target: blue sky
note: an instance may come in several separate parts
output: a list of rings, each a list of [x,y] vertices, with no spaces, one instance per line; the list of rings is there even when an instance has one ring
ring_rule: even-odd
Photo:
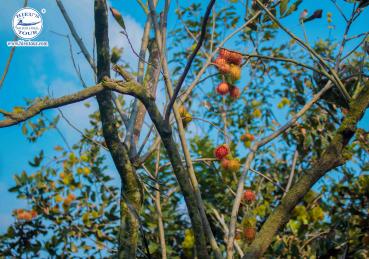
[[[0,91],[0,108],[8,110],[17,105],[24,105],[24,98],[33,98],[47,95],[48,86],[56,97],[83,89],[73,69],[67,41],[62,37],[55,35],[52,31],[64,34],[70,33],[54,1],[32,0],[29,5],[38,10],[45,8],[47,12],[43,15],[44,23],[43,33],[36,39],[49,41],[49,48],[17,48],[5,83]],[[53,156],[53,146],[63,144],[60,136],[54,131],[50,131],[35,143],[29,143],[22,134],[19,125],[10,128],[0,129],[0,196],[0,232],[4,231],[11,222],[11,211],[16,208],[23,207],[25,203],[15,199],[14,195],[7,192],[7,189],[13,185],[13,175],[29,168],[26,163],[43,149],[48,157]],[[93,0],[64,0],[63,2],[88,49],[92,50],[93,22]],[[145,15],[136,1],[132,0],[123,1],[119,0],[111,0],[111,4],[123,13],[129,35],[135,47],[139,45],[145,19]],[[0,20],[0,70],[2,74],[10,49],[6,46],[6,42],[14,38],[11,26],[12,15],[23,5],[23,0],[3,0],[0,4],[1,13]],[[334,33],[339,38],[343,35],[344,25],[337,11],[330,1],[305,0],[295,15],[283,20],[283,23],[300,37],[302,37],[302,33],[298,25],[297,18],[300,11],[306,8],[311,12],[316,9],[320,8],[333,13],[333,19],[336,26]],[[61,109],[70,120],[81,128],[88,126],[88,114],[96,105],[92,99],[93,108],[87,109],[81,104],[75,104]],[[129,50],[127,42],[119,33],[119,28],[110,17],[110,38],[111,46],[122,46],[125,50],[123,59],[128,61],[135,68],[137,59]],[[328,35],[325,15],[323,19],[306,24],[307,33],[312,40],[321,37],[325,39]],[[76,60],[80,67],[84,78],[87,84],[93,85],[93,77],[90,68],[81,55],[76,54],[79,49],[73,42],[73,47]],[[352,29],[351,35],[366,31],[369,10],[366,10],[362,17]],[[70,144],[78,140],[78,134],[62,121],[59,126]],[[172,10],[168,23],[171,30],[179,24]],[[343,9],[348,15],[351,11],[350,5],[341,0],[339,4],[343,4]],[[369,116],[366,116],[360,124],[368,128]],[[217,6],[229,4],[227,0],[217,0]],[[50,118],[56,113],[52,111],[47,113]],[[284,35],[278,39],[286,40],[289,38]],[[111,170],[111,174],[115,175],[115,171]],[[186,1],[187,4],[195,1]],[[172,1],[175,7],[176,2]]]

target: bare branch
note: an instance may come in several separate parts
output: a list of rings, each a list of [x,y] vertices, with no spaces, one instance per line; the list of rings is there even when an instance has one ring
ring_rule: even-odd
[[[15,51],[16,46],[13,46],[11,50],[8,58],[5,67],[3,74],[0,80],[0,88],[1,88],[4,82],[8,72],[10,65],[11,62]],[[24,3],[23,7],[26,7],[28,4],[28,0],[25,0]],[[13,41],[16,41],[18,38],[19,37],[15,36]]]
[[[302,40],[296,36],[280,23],[280,22],[270,11],[265,5],[259,1],[261,0],[255,0],[258,5],[264,10],[271,19],[274,22],[284,31],[292,38],[294,39],[310,53],[331,73],[334,79],[334,81],[339,89],[341,93],[345,98],[349,102],[351,98],[342,82],[339,78],[335,69],[331,68],[319,54]]]
[[[196,246],[200,257],[208,258],[208,255],[206,249],[206,241],[203,237],[207,238],[215,254],[216,258],[221,258],[221,254],[214,237],[209,223],[206,216],[205,210],[201,196],[201,193],[197,181],[193,167],[189,150],[187,146],[183,124],[178,109],[176,102],[173,102],[173,109],[178,128],[182,149],[184,153],[187,167],[187,173],[189,174],[195,195],[195,202],[201,221],[201,226],[194,225],[194,233],[196,241]],[[172,83],[169,77],[169,69],[166,56],[165,46],[166,42],[162,35],[166,33],[166,23],[165,21],[163,29],[162,27],[163,34],[162,34],[156,19],[156,12],[152,0],[148,1],[152,19],[154,26],[155,36],[159,51],[163,72],[164,81],[169,98],[172,98],[173,94],[173,90]],[[155,125],[161,137],[163,133],[160,133],[161,127],[168,129],[170,128],[169,123],[169,117],[168,120],[164,120],[164,125]],[[169,4],[166,0],[165,10],[169,9]],[[169,141],[166,145],[165,140],[162,136],[163,144],[168,147]],[[163,16],[167,15],[166,10]],[[166,17],[163,17],[164,22]],[[196,230],[197,226],[200,228]],[[168,153],[170,152],[167,148]]]
[[[14,125],[24,121],[35,116],[41,112],[45,110],[56,108],[75,103],[82,101],[95,96],[99,93],[106,89],[115,91],[119,93],[143,97],[143,92],[137,87],[137,83],[133,82],[129,82],[123,83],[114,81],[107,79],[108,81],[103,82],[91,87],[82,90],[73,94],[53,99],[47,97],[37,102],[26,109],[22,111],[13,112],[9,112],[1,111],[0,113],[3,113],[6,119],[0,121],[0,128]]]
[[[157,190],[155,194],[155,203],[158,215],[158,220],[159,236],[161,251],[162,255],[162,259],[166,259],[167,257],[166,249],[165,234],[164,230],[163,217],[161,208],[160,195],[160,186],[158,182],[157,182],[155,186]],[[160,144],[157,149],[157,153],[155,167],[155,173],[154,178],[158,179],[160,160]]]
[[[101,147],[105,150],[108,151],[107,147],[104,146],[104,145],[93,139],[84,134],[79,128],[74,125],[73,124],[64,114],[61,109],[58,108],[58,110],[61,116],[66,122],[69,126],[78,132],[81,136],[95,144]]]
[[[92,57],[89,53],[85,45],[82,40],[79,36],[75,28],[73,23],[68,14],[61,0],[56,0],[56,2],[71,32],[73,37],[76,41],[87,61],[91,67],[95,74],[97,70],[96,65]]]
[[[169,118],[174,102],[175,102],[183,83],[191,67],[192,63],[201,47],[205,39],[207,28],[208,20],[211,13],[212,8],[215,3],[216,0],[210,0],[205,13],[204,16],[201,28],[201,33],[199,39],[195,48],[189,58],[182,74],[178,81],[176,88],[175,86],[174,92],[172,96],[166,111],[165,115],[165,119],[168,123],[169,122]]]
[[[274,180],[266,175],[254,169],[250,168],[249,170],[252,172],[257,174],[264,178],[268,181],[272,183],[277,185],[281,190],[285,191],[285,188],[282,187],[278,181]]]
[[[227,243],[227,239],[228,233],[229,231],[224,219],[224,215],[220,215],[218,211],[214,208],[212,208],[213,212],[213,214],[216,219],[220,224],[223,230],[224,234],[224,238]],[[239,255],[242,257],[244,254],[241,248],[237,242],[238,241],[234,240],[234,245]]]

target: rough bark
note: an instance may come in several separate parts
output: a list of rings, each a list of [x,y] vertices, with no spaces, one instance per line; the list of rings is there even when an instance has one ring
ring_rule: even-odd
[[[350,157],[345,148],[355,133],[357,124],[362,117],[369,104],[369,87],[366,87],[356,100],[351,101],[350,106],[350,110],[335,134],[332,141],[325,150],[320,158],[314,163],[309,171],[299,179],[299,180],[282,199],[280,204],[268,218],[257,235],[256,238],[248,248],[243,259],[260,258],[265,252],[272,242],[274,237],[280,228],[284,226],[289,220],[292,211],[295,207],[318,180],[322,178],[327,172],[345,163]]]
[[[142,205],[141,188],[135,169],[131,163],[126,146],[120,141],[116,124],[116,119],[114,115],[114,106],[112,102],[112,93],[108,90],[104,90],[96,95],[99,107],[103,133],[106,144],[110,152],[116,167],[120,175],[122,187],[121,190],[121,215],[119,235],[118,254],[118,258],[136,258],[136,254],[139,231],[139,220],[138,215]],[[97,52],[97,76],[99,83],[105,76],[110,77],[110,59],[109,48],[107,6],[105,0],[95,0],[95,33]]]
[[[183,164],[176,144],[173,138],[171,127],[165,122],[152,98],[148,97],[144,98],[141,97],[146,108],[162,140],[170,161],[184,197],[185,202],[189,213],[196,242],[195,244],[198,258],[205,259],[209,257],[206,247],[206,240],[201,217],[197,205],[196,197],[187,172]]]

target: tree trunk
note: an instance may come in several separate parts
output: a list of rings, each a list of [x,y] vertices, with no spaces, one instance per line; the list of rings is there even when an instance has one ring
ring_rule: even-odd
[[[134,167],[131,162],[128,155],[129,153],[126,147],[119,138],[118,131],[115,125],[116,119],[114,115],[114,106],[112,102],[112,92],[105,90],[97,95],[97,99],[99,107],[103,133],[105,141],[113,159],[115,165],[120,175],[122,188],[121,189],[121,203],[120,201],[121,211],[120,216],[121,216],[119,232],[118,257],[130,259],[136,258],[136,254],[139,231],[139,214],[142,204],[141,186]],[[97,51],[97,76],[99,83],[104,76],[110,76],[110,59],[109,48],[107,6],[105,0],[95,0],[95,35]]]

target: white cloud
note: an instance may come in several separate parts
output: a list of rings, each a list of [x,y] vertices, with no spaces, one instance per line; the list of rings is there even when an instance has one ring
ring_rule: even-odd
[[[52,1],[54,4],[47,3],[47,5],[51,5],[46,15],[45,22],[49,31],[45,32],[44,38],[53,40],[50,44],[54,51],[55,62],[60,65],[60,69],[64,70],[75,76],[75,71],[72,65],[69,48],[66,39],[56,35],[51,31],[70,35],[69,29],[54,1]],[[89,51],[93,56],[93,42],[94,26],[93,1],[85,0],[80,1],[64,0],[63,3],[79,35]],[[138,59],[132,51],[127,39],[120,33],[121,29],[120,27],[109,12],[109,35],[110,47],[123,47],[124,51],[122,59],[130,64],[135,69]],[[130,16],[125,16],[124,18],[127,29],[132,45],[138,50],[140,45],[143,32],[142,26]],[[80,52],[80,49],[71,37],[76,63],[80,64],[82,74],[91,84],[93,81],[93,76],[90,67],[82,54],[75,54]]]
[[[23,68],[28,70],[23,72],[30,75],[29,80],[30,85],[38,96],[43,96],[48,95],[48,87],[55,97],[59,97],[66,94],[70,94],[82,89],[81,85],[74,69],[70,55],[68,43],[65,39],[51,32],[52,31],[63,34],[70,34],[69,30],[55,2],[56,1],[47,1],[35,0],[30,2],[30,6],[38,10],[45,8],[47,13],[43,15],[44,21],[44,29],[38,40],[48,40],[50,45],[48,49],[42,48],[22,51],[32,51],[30,56],[26,54],[22,55],[22,62],[28,65]],[[93,1],[87,0],[63,0],[63,3],[69,14],[77,30],[92,55],[93,45],[93,29],[94,25],[93,16]],[[109,35],[111,47],[123,47],[124,50],[122,59],[130,64],[134,70],[136,70],[138,58],[132,52],[127,40],[120,32],[121,29],[109,13]],[[82,103],[78,103],[66,106],[61,109],[68,119],[81,130],[88,126],[89,122],[88,115],[97,108],[96,102],[91,99],[92,107],[88,109]],[[15,196],[7,191],[8,186],[0,185],[0,193],[3,197],[0,212],[0,231],[3,231],[12,222],[11,213],[12,210],[25,204],[15,198]],[[4,26],[0,26],[0,33],[4,34],[11,39],[13,34],[10,26],[12,17],[16,10],[22,7],[23,0],[14,0],[10,1],[1,1],[0,6],[1,11],[0,22]],[[124,16],[125,22],[132,45],[135,46],[137,53],[141,42],[143,29],[139,22],[128,16]],[[93,75],[90,67],[84,58],[74,40],[72,38],[73,49],[76,63],[80,66],[82,76],[88,85],[94,84]],[[61,119],[60,129],[63,133],[71,144],[81,136],[65,122]],[[119,185],[119,181],[111,162],[109,162],[109,166],[112,170],[112,175],[115,179],[113,183]],[[50,74],[50,67],[52,67],[54,72]],[[21,51],[18,51],[15,55],[20,55]],[[16,67],[18,64],[14,62],[13,66]],[[2,43],[7,39],[3,38]],[[54,111],[55,116],[58,111]],[[5,25],[9,23],[9,27]]]
[[[44,17],[45,29],[41,39],[49,41],[54,63],[64,76],[58,75],[58,78],[52,78],[56,75],[49,75],[46,67],[50,65],[42,57],[42,53],[37,53],[41,58],[32,59],[33,66],[31,66],[32,81],[36,91],[42,96],[47,95],[49,87],[54,97],[59,97],[63,95],[72,93],[82,89],[81,84],[76,74],[70,55],[70,51],[68,43],[66,39],[57,35],[53,32],[70,35],[69,29],[56,4],[55,1],[45,2],[40,3],[35,1],[31,6],[37,9],[45,8],[47,11]],[[63,3],[76,29],[92,56],[93,42],[93,29],[94,25],[93,14],[93,1],[84,0],[80,1],[64,0]],[[110,47],[123,47],[124,50],[122,59],[130,64],[136,70],[138,58],[132,51],[128,41],[120,32],[121,29],[109,12],[109,33]],[[67,118],[81,130],[88,126],[88,114],[96,108],[95,102],[92,100],[93,107],[88,109],[81,103],[74,104],[61,108]],[[82,76],[88,85],[94,84],[93,75],[91,69],[73,38],[71,38],[75,60],[78,66],[80,66]],[[131,17],[128,16],[124,18],[130,40],[137,53],[140,45],[143,29],[141,25]],[[76,131],[70,127],[67,123],[61,122],[61,130],[73,139],[76,139]]]
[[[124,50],[122,59],[130,64],[134,70],[137,66],[138,58],[133,52],[130,45],[128,41],[124,35],[120,33],[121,29],[119,25],[115,22],[114,18],[110,14],[109,18],[110,30],[109,28],[110,46],[113,47],[123,47]],[[136,22],[133,18],[129,16],[125,16],[124,19],[127,30],[128,36],[134,49],[136,53],[139,53],[139,49],[141,44],[141,40],[143,32],[142,26]]]

